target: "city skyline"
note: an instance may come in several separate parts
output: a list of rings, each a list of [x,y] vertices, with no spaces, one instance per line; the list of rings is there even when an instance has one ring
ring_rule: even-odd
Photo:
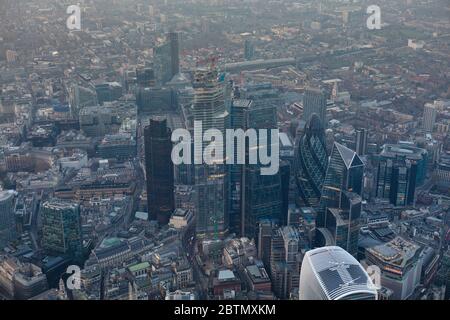
[[[254,0],[82,0],[72,3],[50,0],[0,0],[0,300],[131,300],[165,302],[171,309],[168,315],[215,317],[222,302],[224,315],[282,313],[280,299],[296,305],[309,300],[450,300],[450,29],[448,4],[445,0],[385,1],[294,0],[278,1]],[[189,303],[194,300],[206,301],[197,309]]]

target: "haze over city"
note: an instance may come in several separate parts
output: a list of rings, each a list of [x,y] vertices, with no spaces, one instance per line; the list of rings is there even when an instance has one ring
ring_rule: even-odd
[[[279,314],[279,300],[450,300],[450,5],[448,0],[244,0],[0,0],[0,300],[172,300],[245,301],[222,309],[209,303],[197,308],[179,304],[170,314],[209,317],[216,315]]]

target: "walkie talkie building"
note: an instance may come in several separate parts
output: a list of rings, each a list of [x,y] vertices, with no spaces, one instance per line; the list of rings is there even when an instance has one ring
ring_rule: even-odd
[[[377,300],[377,291],[367,273],[356,259],[342,248],[335,246],[328,246],[319,248],[306,252],[302,264],[300,276],[299,295],[299,300]]]

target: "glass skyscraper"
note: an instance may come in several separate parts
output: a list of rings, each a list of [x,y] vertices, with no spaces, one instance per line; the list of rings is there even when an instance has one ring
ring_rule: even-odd
[[[15,192],[11,190],[1,191],[0,189],[0,244],[2,247],[12,240],[14,236],[15,232],[15,221],[14,204]]]
[[[281,172],[287,168],[281,168],[276,174],[268,176],[261,175],[261,165],[257,164],[245,164],[243,171],[243,176],[242,180],[243,190],[242,202],[243,210],[241,219],[243,223],[243,235],[249,237],[257,237],[258,229],[258,225],[262,220],[271,219],[281,222],[286,219],[282,216],[283,209],[282,184],[282,179]],[[277,128],[277,108],[283,105],[283,100],[278,90],[274,88],[271,83],[251,83],[242,88],[240,96],[253,101],[247,110],[246,117],[246,129],[265,129],[267,130]],[[270,153],[272,142],[269,141],[267,147]],[[259,148],[265,147],[260,144]]]
[[[304,94],[303,99],[303,121],[308,122],[313,114],[317,114],[323,126],[327,127],[326,117],[327,105],[327,100],[325,92],[320,89],[308,88]]]
[[[156,81],[159,86],[163,85],[170,81],[179,71],[179,37],[178,33],[172,32],[167,35],[166,42],[156,47],[155,46],[154,62],[154,66]]]
[[[171,157],[172,148],[171,135],[171,131],[167,126],[167,121],[164,119],[150,119],[150,125],[145,128],[144,132],[145,154],[145,161],[147,188],[148,207],[149,219],[156,220],[163,226],[169,222],[171,214],[173,213],[175,205],[174,200],[174,172],[173,163]]]
[[[82,254],[82,240],[81,225],[80,208],[78,204],[73,202],[58,200],[54,199],[43,204],[41,209],[42,219],[42,246],[47,254],[67,256],[78,260]]]
[[[282,210],[281,177],[280,172],[273,175],[261,175],[261,168],[257,165],[248,165],[245,169],[244,180],[243,184],[245,189],[243,199],[244,213],[243,217],[244,221],[244,235],[250,238],[257,237],[258,225],[262,220],[271,219],[279,221],[282,219],[281,214]]]
[[[408,160],[404,157],[399,156],[393,159],[380,158],[379,160],[376,184],[376,197],[390,200],[388,201],[395,206],[400,206],[413,205],[415,196],[416,183],[417,167],[416,162]]]
[[[353,255],[357,255],[357,245],[359,230],[359,222],[361,210],[361,198],[363,186],[364,163],[354,151],[336,142],[335,141],[331,154],[323,186],[316,224],[319,232],[331,233],[335,245],[339,245],[348,251]],[[346,232],[344,237],[341,232]]]
[[[417,167],[416,178],[416,185],[419,186],[424,183],[426,176],[427,172],[428,160],[428,153],[426,149],[416,147],[412,142],[401,141],[397,144],[387,144],[383,145],[382,150],[379,156],[382,159],[395,159],[399,157],[403,157],[408,160],[412,162],[416,163]]]
[[[230,232],[234,233],[238,235],[242,235],[242,207],[243,187],[242,185],[243,171],[245,167],[243,164],[236,164],[227,165],[228,171],[228,189],[229,201],[228,208],[230,223]],[[252,102],[250,100],[240,99],[234,99],[231,106],[230,118],[231,128],[234,129],[241,129],[245,130],[246,126],[246,118],[247,112],[250,107]],[[237,150],[237,146],[235,143],[235,155]]]
[[[327,153],[325,132],[317,114],[313,114],[308,123],[304,134],[298,142],[296,161],[296,181],[302,206],[317,207],[319,203],[323,184],[327,168],[328,157]]]
[[[319,227],[326,225],[325,224],[325,208],[342,208],[343,194],[344,192],[349,191],[361,195],[363,187],[363,178],[364,164],[357,154],[352,150],[336,142],[335,142],[333,146],[323,186],[320,204],[320,210],[317,222]]]
[[[228,231],[229,218],[227,212],[227,168],[223,162],[210,165],[204,164],[195,164],[196,216],[196,229],[197,237],[201,239],[210,238],[222,238]],[[224,81],[219,78],[217,69],[211,68],[206,69],[199,69],[195,72],[193,85],[195,92],[193,109],[194,121],[194,131],[202,134],[209,129],[216,129],[224,133],[229,120],[229,113],[227,108],[227,104],[232,102],[229,96],[224,96],[227,92]],[[195,145],[194,151],[201,156],[204,149],[209,143],[205,141],[200,145]],[[216,144],[217,149],[223,148],[223,145]]]

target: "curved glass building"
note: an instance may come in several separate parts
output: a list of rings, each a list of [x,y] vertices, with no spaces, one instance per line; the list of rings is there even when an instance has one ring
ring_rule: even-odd
[[[320,201],[322,186],[325,176],[327,168],[328,157],[326,147],[325,131],[320,120],[318,115],[314,113],[307,124],[305,132],[298,142],[296,165],[297,170],[296,177],[296,181],[302,203],[302,205],[312,207],[317,207]]]
[[[370,278],[359,262],[351,255],[342,248],[335,246],[329,246],[307,251],[302,263],[300,276],[299,295],[299,300],[377,300],[377,291]]]

